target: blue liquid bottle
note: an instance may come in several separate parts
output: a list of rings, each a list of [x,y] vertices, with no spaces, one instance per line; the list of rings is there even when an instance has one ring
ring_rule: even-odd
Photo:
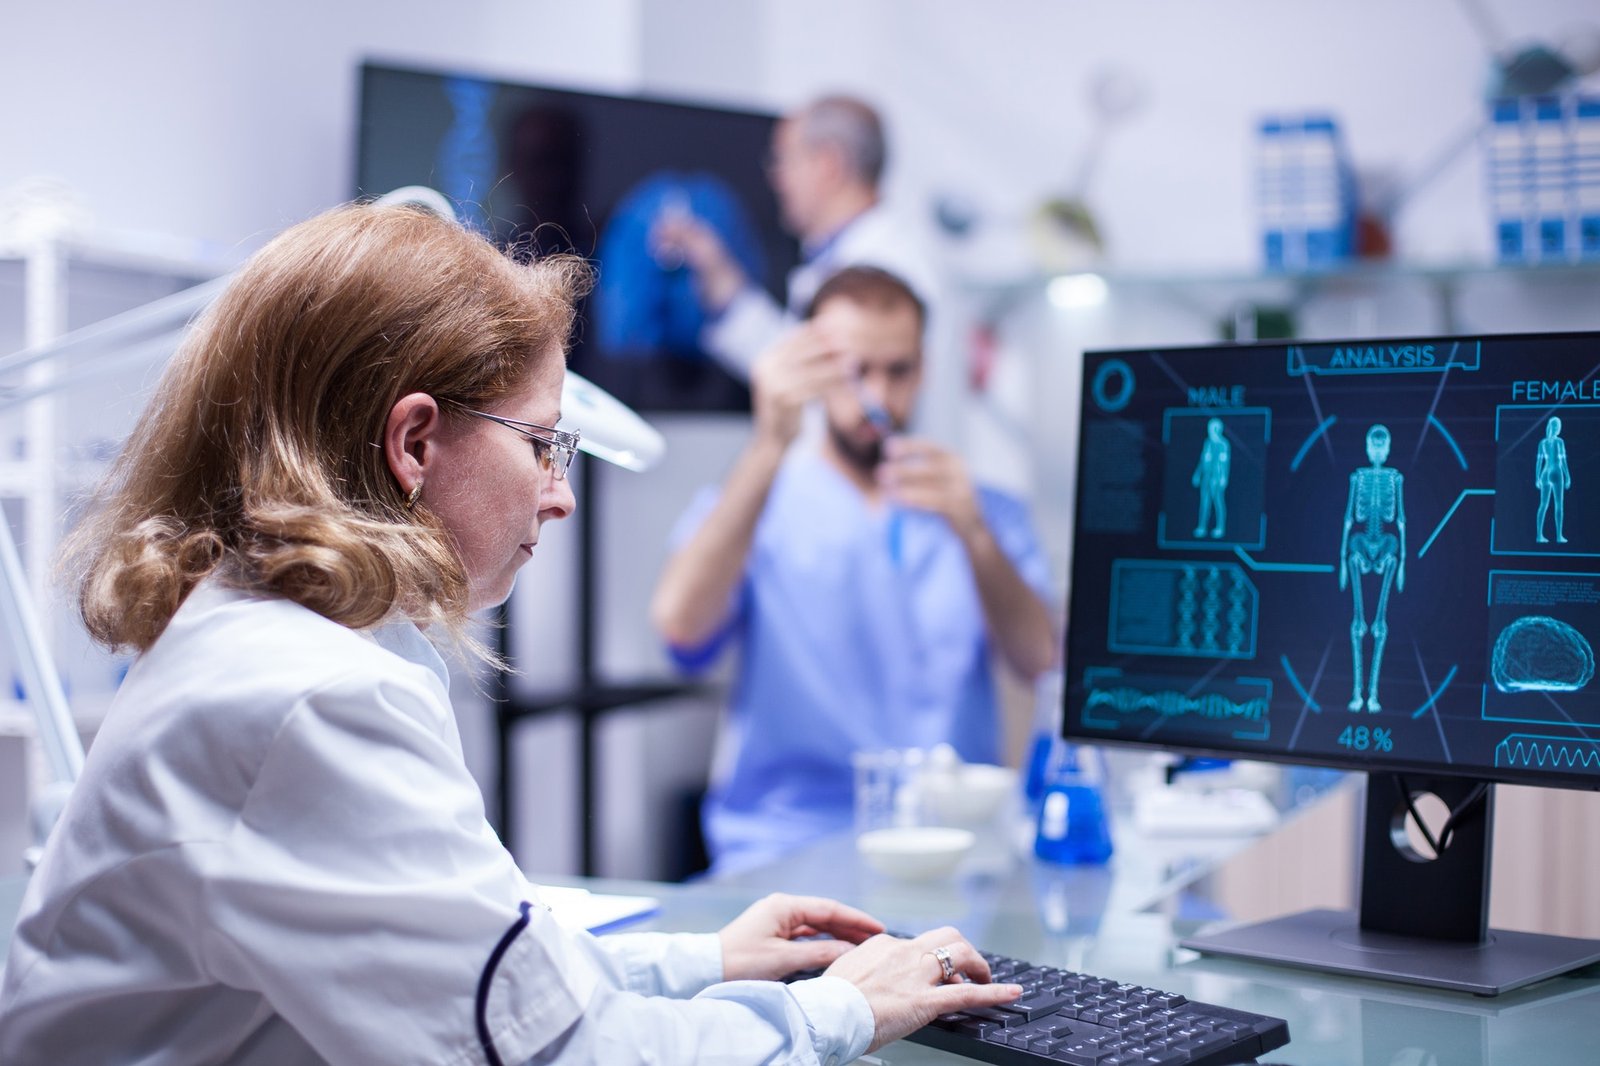
[[[1064,744],[1060,760],[1043,792],[1038,811],[1037,831],[1034,849],[1036,856],[1043,861],[1061,864],[1097,864],[1106,862],[1114,852],[1100,789],[1080,765],[1078,750]]]

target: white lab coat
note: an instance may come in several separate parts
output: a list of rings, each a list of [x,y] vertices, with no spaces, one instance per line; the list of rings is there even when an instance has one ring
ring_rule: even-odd
[[[933,312],[944,298],[932,249],[916,228],[877,204],[850,221],[833,239],[790,271],[787,281],[787,307],[781,306],[761,288],[747,285],[705,329],[701,339],[707,350],[741,377],[747,377],[755,358],[785,334],[796,323],[826,278],[848,266],[875,266],[901,278]]]
[[[965,439],[966,366],[949,288],[944,279],[932,241],[925,228],[879,203],[853,219],[831,240],[792,270],[787,280],[787,306],[782,306],[759,287],[747,286],[702,330],[701,341],[706,350],[738,377],[746,380],[757,357],[795,326],[824,280],[846,266],[875,266],[901,278],[923,302],[928,312],[924,330],[924,380],[916,417],[916,431],[957,448]],[[807,432],[819,436],[822,427],[820,413],[812,411]]]
[[[480,794],[464,765],[441,657],[415,626],[404,620],[360,634],[285,600],[253,597],[206,582],[189,597],[155,645],[129,671],[27,893],[0,987],[0,1062],[10,1066],[383,1063],[485,1063],[475,1024],[475,993],[491,952],[535,894],[485,821]],[[535,905],[527,927],[504,952],[489,989],[485,1021],[502,1062],[832,1062],[860,1055],[872,1036],[872,1014],[860,992],[843,980],[723,983],[716,935],[636,934],[597,938],[568,931]]]

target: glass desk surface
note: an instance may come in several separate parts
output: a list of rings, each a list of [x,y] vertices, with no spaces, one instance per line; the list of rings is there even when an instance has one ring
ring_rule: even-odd
[[[768,891],[831,896],[861,907],[894,929],[911,932],[951,923],[981,949],[1123,981],[1155,986],[1197,1000],[1287,1019],[1292,1042],[1260,1061],[1297,1066],[1532,1066],[1600,1063],[1600,966],[1491,998],[1198,955],[1177,945],[1177,940],[1218,917],[1204,900],[1186,893],[1181,886],[1215,867],[1203,857],[1191,860],[1139,853],[1140,842],[1124,832],[1109,866],[1058,867],[1019,857],[998,835],[944,882],[918,883],[892,880],[865,868],[857,858],[851,835],[836,836],[771,866],[729,878],[674,885],[599,879],[582,883],[598,890],[658,896],[662,911],[639,929],[711,932]],[[955,1063],[969,1060],[901,1041],[865,1059],[894,1064]],[[1247,842],[1212,845],[1216,863],[1242,848]]]
[[[654,896],[661,911],[629,930],[714,931],[771,890],[830,896],[863,908],[896,929],[911,932],[951,923],[982,949],[1184,994],[1191,999],[1282,1017],[1289,1022],[1291,1042],[1261,1061],[1296,1066],[1591,1066],[1600,1060],[1600,966],[1491,999],[1204,956],[1176,947],[1177,940],[1216,916],[1206,902],[1183,888],[1249,842],[1216,842],[1198,850],[1144,844],[1125,832],[1118,835],[1118,852],[1108,866],[1056,867],[1017,857],[1015,847],[993,833],[950,880],[925,883],[895,882],[862,867],[849,834],[830,838],[777,864],[731,878],[678,884],[601,879],[548,878],[551,883],[580,884],[596,891]],[[896,1064],[952,1064],[970,1060],[900,1041],[862,1061]],[[0,959],[4,951],[26,881],[0,878]]]

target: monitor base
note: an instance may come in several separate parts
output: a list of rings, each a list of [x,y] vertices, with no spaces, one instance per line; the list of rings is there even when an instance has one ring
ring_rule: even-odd
[[[1180,943],[1183,947],[1207,953],[1491,996],[1600,961],[1600,941],[1491,929],[1482,943],[1447,941],[1361,930],[1356,912],[1320,909],[1185,938]]]

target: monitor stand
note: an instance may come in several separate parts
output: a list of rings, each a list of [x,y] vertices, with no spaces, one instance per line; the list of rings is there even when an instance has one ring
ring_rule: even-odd
[[[1405,834],[1406,804],[1399,775],[1372,772],[1369,776],[1365,805],[1360,912],[1315,910],[1183,939],[1180,945],[1204,952],[1487,995],[1505,992],[1600,960],[1600,942],[1487,928],[1494,786],[1486,786],[1479,801],[1464,812],[1443,851],[1431,861],[1412,851]],[[1469,780],[1405,778],[1413,797],[1431,792],[1455,810],[1471,796],[1475,783]]]

